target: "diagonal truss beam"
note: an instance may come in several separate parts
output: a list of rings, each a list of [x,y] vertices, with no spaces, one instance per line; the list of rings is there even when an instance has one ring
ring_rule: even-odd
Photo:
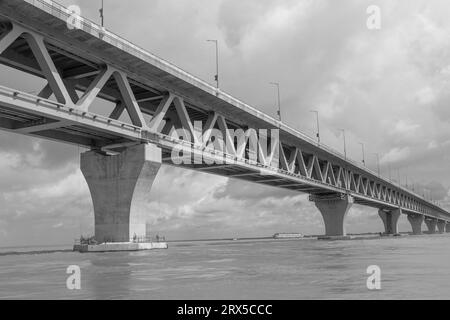
[[[239,143],[235,145],[234,137],[228,129],[231,122],[225,115],[212,112],[208,115],[205,127],[201,133],[201,140],[197,135],[183,98],[170,92],[162,96],[159,90],[156,96],[147,92],[141,93],[136,97],[132,89],[136,83],[129,79],[126,73],[106,64],[102,68],[98,68],[97,64],[66,70],[62,73],[57,68],[49,53],[49,47],[44,37],[34,31],[30,31],[18,25],[13,24],[12,28],[0,37],[0,54],[5,52],[20,36],[26,40],[41,70],[40,76],[44,76],[47,81],[46,85],[39,93],[40,98],[47,99],[53,95],[60,104],[86,111],[90,109],[96,98],[104,96],[109,87],[104,88],[112,77],[120,90],[107,101],[115,102],[116,106],[109,116],[110,119],[119,119],[126,109],[134,126],[153,132],[170,131],[168,127],[176,125],[189,132],[197,145],[206,145],[211,135],[211,130],[217,125],[223,134],[227,153],[234,155],[239,158],[250,157],[246,149],[248,145],[255,142],[250,135],[246,136],[245,144]],[[428,211],[432,209],[401,190],[376,178],[365,172],[346,167],[341,161],[335,161],[328,159],[306,145],[298,146],[284,145],[279,141],[270,144],[269,152],[262,153],[261,142],[257,141],[258,152],[257,157],[258,166],[272,166],[272,161],[278,153],[280,157],[279,167],[292,175],[298,175],[328,185],[341,188],[385,202],[407,208],[414,208],[421,211]],[[62,121],[60,122],[28,122],[18,126],[14,124],[13,129],[23,133],[30,133],[62,127],[70,123]],[[148,102],[146,110],[154,110],[151,101],[161,100],[147,127],[139,102]],[[94,80],[89,84],[87,77],[95,76]],[[84,93],[79,97],[76,88]],[[173,105],[176,110],[169,110]],[[34,67],[37,71],[37,66],[35,62]],[[273,180],[260,180],[268,182]]]

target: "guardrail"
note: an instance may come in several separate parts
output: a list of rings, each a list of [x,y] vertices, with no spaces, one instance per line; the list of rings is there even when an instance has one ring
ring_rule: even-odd
[[[103,116],[78,109],[74,106],[69,106],[50,100],[41,98],[31,94],[15,90],[4,86],[0,86],[0,92],[14,99],[21,99],[26,101],[30,101],[53,110],[57,110],[69,114],[79,116],[83,118],[124,129],[138,133],[143,133],[142,128]],[[280,174],[302,180],[303,181],[308,181],[316,185],[321,185],[325,188],[330,188],[334,190],[339,190],[343,193],[349,193],[346,188],[334,186],[324,182],[303,176],[299,174],[295,174],[282,169],[259,163],[218,150],[214,150],[214,154],[234,164],[241,165],[252,165],[264,170],[273,174]],[[195,149],[203,154],[206,152],[211,155],[211,150],[207,150],[207,146],[202,146],[195,143],[159,133],[151,133],[162,139],[179,145],[183,145],[191,149]],[[408,190],[406,192],[424,200],[426,204],[435,208],[442,212],[447,212],[443,209],[416,195]],[[380,199],[365,194],[364,196],[378,201]]]
[[[325,187],[325,188],[338,189],[344,194],[350,192],[346,188],[333,186],[327,183],[300,175],[289,172],[282,169],[254,162],[244,158],[238,157],[229,153],[217,150],[214,150],[214,154],[228,160],[232,162],[229,164],[244,165],[253,165],[263,169],[274,174],[281,174],[303,180],[304,181],[308,181],[317,185],[321,185]],[[159,133],[153,133],[160,138],[171,143],[175,143],[178,145],[183,145],[187,147],[192,150],[193,149],[197,150],[203,153],[206,151],[207,155],[212,153],[206,148],[208,147],[196,144],[190,141],[179,139],[172,136],[167,135]],[[436,208],[442,212],[447,212],[442,208],[423,199],[426,205]],[[365,198],[372,199],[375,201],[380,201],[390,203],[383,200],[377,198],[370,195],[360,195]],[[408,190],[404,190],[408,193],[414,196],[416,195]],[[351,193],[355,195],[359,195],[359,193],[351,191]],[[419,195],[416,197],[422,199]],[[228,164],[225,159],[225,164]],[[440,213],[439,215],[441,218],[442,216]]]
[[[75,15],[65,7],[55,1],[47,0],[23,0],[26,2],[64,21],[68,21],[69,18],[76,20],[76,25],[82,30],[120,49],[133,55],[142,60],[157,66],[160,64],[188,78],[212,92],[215,92],[217,96],[250,111],[255,114],[260,118],[292,134],[321,149],[368,174],[403,191],[415,197],[440,210],[444,210],[443,209],[413,191],[406,188],[399,183],[386,178],[380,175],[376,172],[362,165],[358,162],[346,157],[340,152],[322,143],[319,144],[315,139],[279,121],[255,108],[216,88],[207,82],[196,77],[179,67],[153,54],[129,41],[106,29],[86,18]]]
[[[0,92],[7,96],[9,96],[14,99],[23,99],[21,100],[32,102],[38,105],[54,110],[81,117],[82,118],[90,119],[101,123],[117,127],[123,129],[139,133],[142,129],[136,126],[100,115],[86,111],[81,110],[73,106],[62,104],[48,99],[44,99],[34,95],[9,88],[8,87],[0,86]]]

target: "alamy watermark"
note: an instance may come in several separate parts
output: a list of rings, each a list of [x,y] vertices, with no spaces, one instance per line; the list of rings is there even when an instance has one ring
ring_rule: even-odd
[[[81,270],[79,266],[75,265],[71,265],[66,269],[66,273],[71,275],[67,278],[66,283],[66,285],[67,289],[72,290],[80,290],[81,288]]]
[[[381,268],[376,265],[372,265],[367,268],[366,273],[370,275],[366,281],[366,285],[368,290],[381,290]]]
[[[188,142],[186,143],[177,143],[173,148],[171,154],[171,159],[174,165],[190,165],[194,164],[221,165],[236,164],[240,161],[246,161],[251,164],[258,164],[272,168],[279,168],[280,150],[279,129],[248,129],[244,131],[243,129],[232,129],[220,130],[215,128],[203,130],[203,125],[201,121],[195,121],[193,129],[193,135],[187,129],[173,129],[169,135],[171,138]],[[260,168],[261,174],[265,173],[264,168]]]
[[[81,14],[81,8],[77,5],[72,5],[67,8],[70,14],[66,21],[67,27],[69,30],[80,29],[81,29],[82,25]]]
[[[366,22],[366,25],[369,30],[380,30],[381,28],[381,10],[379,6],[375,5],[371,5],[366,9],[366,13],[369,15]]]

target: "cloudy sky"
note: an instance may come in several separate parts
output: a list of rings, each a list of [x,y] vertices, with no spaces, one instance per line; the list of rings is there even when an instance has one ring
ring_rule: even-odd
[[[376,168],[375,152],[380,154],[383,175],[397,179],[399,167],[402,184],[413,182],[421,192],[432,193],[434,198],[450,209],[450,75],[450,2],[443,0],[364,1],[360,0],[137,0],[131,1],[105,0],[105,22],[108,29],[207,81],[212,82],[215,67],[214,48],[206,39],[220,40],[221,84],[223,90],[269,114],[275,115],[276,94],[268,82],[277,81],[281,83],[283,116],[287,124],[312,136],[315,132],[315,119],[310,109],[320,110],[322,142],[339,150],[343,149],[343,140],[339,130],[346,129],[349,156],[358,161],[362,159],[360,141],[366,145],[366,162],[372,169]],[[270,235],[277,232],[323,233],[323,225],[320,214],[304,195],[170,167],[163,167],[154,183],[149,223],[154,233],[159,232],[171,239]],[[93,215],[90,194],[79,169],[79,153],[84,151],[76,147],[0,132],[0,246],[14,245],[71,243],[81,233],[93,233]],[[347,220],[348,232],[382,231],[382,225],[375,209],[353,206]],[[1,76],[0,84],[36,90],[37,82],[25,76]],[[60,2],[65,5],[79,4],[84,16],[98,22],[98,1],[86,0]],[[372,4],[381,8],[381,30],[369,30],[365,24],[369,16],[365,11]],[[403,216],[399,227],[403,232],[411,228]]]

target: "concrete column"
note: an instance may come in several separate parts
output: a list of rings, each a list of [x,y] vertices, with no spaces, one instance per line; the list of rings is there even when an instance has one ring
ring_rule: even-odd
[[[426,218],[425,221],[425,223],[428,229],[428,233],[432,234],[436,233],[437,219],[430,218]]]
[[[325,237],[346,237],[345,222],[345,218],[354,201],[352,197],[343,195],[336,195],[331,197],[311,196],[310,200],[314,202],[316,206],[322,214],[325,226]]]
[[[424,220],[424,216],[423,215],[415,214],[409,214],[407,218],[410,223],[412,227],[412,231],[414,235],[418,235],[422,234],[422,230],[421,228]]]
[[[437,226],[439,233],[445,233],[446,231],[446,221],[442,220],[440,220],[437,222]]]
[[[446,227],[446,232],[449,233],[450,233],[450,222],[447,222]]]
[[[118,155],[109,156],[92,151],[81,154],[81,170],[86,180],[90,190],[94,208],[95,224],[95,237],[98,242],[129,242],[134,236],[141,237],[146,237],[146,217],[149,213],[148,207],[151,188],[162,162],[162,153],[160,148],[151,144],[143,144],[130,147]]]
[[[401,208],[389,211],[385,211],[382,209],[379,210],[378,213],[383,222],[385,229],[385,234],[393,235],[398,234],[398,220],[402,213],[402,212]]]

